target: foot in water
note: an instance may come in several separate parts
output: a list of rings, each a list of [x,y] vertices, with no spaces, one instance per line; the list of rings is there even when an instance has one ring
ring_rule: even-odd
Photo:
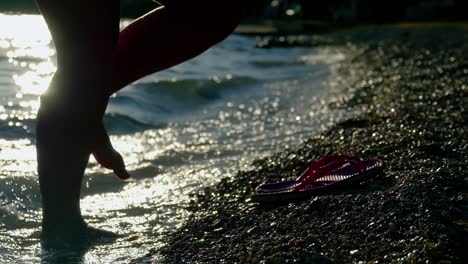
[[[41,244],[44,248],[53,250],[70,249],[83,249],[98,244],[105,244],[112,243],[121,236],[113,232],[88,226],[82,219],[78,223],[74,223],[66,225],[62,223],[59,225],[43,225],[41,237]]]

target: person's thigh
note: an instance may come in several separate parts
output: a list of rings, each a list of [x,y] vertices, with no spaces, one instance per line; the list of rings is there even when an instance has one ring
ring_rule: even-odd
[[[113,56],[119,33],[119,1],[113,0],[81,0],[77,1],[71,0],[36,0],[37,4],[47,23],[57,50],[58,68],[60,72],[66,72],[77,76],[76,72],[84,71],[88,73],[94,68],[101,67],[109,61]]]
[[[127,85],[149,74],[166,69],[190,59],[200,54],[225,38],[233,31],[238,24],[240,9],[237,4],[226,5],[224,1],[215,1],[209,0],[199,4],[195,4],[191,1],[174,1],[168,6],[164,8],[158,8],[138,19],[131,24],[120,33],[115,60],[115,78],[110,95]]]

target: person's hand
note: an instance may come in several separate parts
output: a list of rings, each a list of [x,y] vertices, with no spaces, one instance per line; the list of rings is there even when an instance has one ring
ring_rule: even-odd
[[[101,125],[98,130],[97,135],[97,141],[93,149],[92,153],[97,162],[102,166],[108,169],[111,169],[118,178],[122,180],[126,180],[130,178],[130,174],[128,172],[125,167],[124,161],[120,153],[117,152],[113,147],[111,143],[108,135],[103,126]]]

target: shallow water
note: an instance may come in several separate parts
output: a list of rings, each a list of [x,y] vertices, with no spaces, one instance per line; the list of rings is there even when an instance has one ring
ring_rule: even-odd
[[[186,209],[192,194],[202,191],[203,187],[215,184],[225,177],[232,177],[239,170],[246,170],[253,160],[299,143],[353,113],[333,111],[328,108],[332,83],[332,65],[345,57],[338,49],[291,48],[262,50],[255,48],[256,38],[234,35],[196,59],[163,72],[149,76],[121,91],[111,98],[105,120],[115,147],[123,154],[134,178],[128,183],[120,182],[107,171],[97,166],[93,159],[89,164],[82,189],[82,209],[86,220],[94,226],[117,232],[125,237],[109,245],[96,246],[82,252],[48,252],[41,249],[38,238],[41,215],[34,142],[35,117],[39,106],[38,96],[45,91],[56,68],[55,51],[45,24],[40,16],[0,15],[0,262],[39,262],[49,263],[62,261],[92,263],[128,262],[163,244],[164,236],[182,225],[189,214]]]

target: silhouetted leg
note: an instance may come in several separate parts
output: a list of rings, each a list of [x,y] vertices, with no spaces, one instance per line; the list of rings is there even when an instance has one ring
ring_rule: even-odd
[[[115,62],[115,78],[109,94],[116,92],[125,86],[147,75],[166,69],[197,56],[212,46],[226,38],[236,27],[239,21],[241,1],[230,1],[210,0],[198,1],[168,0],[159,2],[165,4],[165,8],[158,8],[136,20],[121,32],[116,50]]]
[[[170,0],[166,8],[157,9],[134,22],[118,36],[118,1],[112,0],[95,1],[91,0],[76,1],[64,0],[37,0],[38,4],[49,26],[56,45],[58,56],[58,70],[48,91],[42,98],[37,127],[37,145],[39,169],[39,177],[43,202],[43,233],[54,235],[77,230],[75,233],[85,232],[87,228],[81,216],[79,203],[80,189],[84,171],[91,151],[102,138],[96,138],[102,134],[101,121],[109,95],[126,85],[144,76],[170,67],[194,57],[228,36],[237,25],[239,5],[236,1],[227,7],[224,1],[207,0],[198,2]]]
[[[119,2],[114,0],[82,0],[78,1],[66,0],[37,0],[38,5],[49,27],[57,49],[58,69],[48,90],[41,98],[41,105],[38,116],[37,137],[38,170],[43,206],[43,235],[47,237],[68,236],[73,239],[89,230],[82,219],[79,202],[81,184],[92,146],[96,140],[96,132],[101,122],[108,98],[105,92],[110,80],[113,53],[118,35],[119,13]]]

